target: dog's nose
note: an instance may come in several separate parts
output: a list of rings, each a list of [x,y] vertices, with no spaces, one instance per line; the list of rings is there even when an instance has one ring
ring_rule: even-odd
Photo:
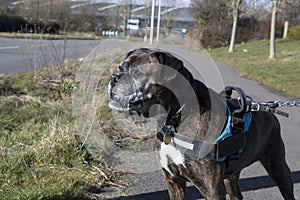
[[[111,77],[108,87],[108,93],[111,99],[114,99],[115,95],[113,92],[113,89],[118,81],[120,80],[120,75],[116,74],[112,74]]]
[[[119,81],[120,77],[120,75],[114,74],[112,74],[111,79],[112,84],[113,83],[117,83]]]

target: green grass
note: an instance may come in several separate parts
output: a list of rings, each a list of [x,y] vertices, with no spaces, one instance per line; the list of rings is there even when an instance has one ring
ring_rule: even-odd
[[[82,200],[95,198],[95,194],[89,191],[102,187],[106,180],[103,176],[102,172],[110,177],[112,171],[104,165],[106,164],[96,160],[78,141],[74,134],[75,130],[73,122],[71,98],[71,91],[74,83],[72,82],[74,75],[72,67],[67,67],[70,71],[69,76],[64,78],[59,82],[59,75],[56,70],[49,67],[34,71],[30,71],[13,76],[0,75],[0,178],[0,200],[15,199],[15,200],[40,199],[74,199]],[[55,85],[50,82],[45,84],[44,80],[56,80]]]
[[[269,87],[276,89],[284,94],[296,97],[300,97],[300,91],[299,87],[300,79],[300,40],[277,40],[276,44],[277,52],[277,59],[273,60],[268,60],[269,42],[270,41],[265,40],[261,41],[257,41],[236,45],[234,53],[229,54],[227,47],[215,49],[209,51],[210,57],[211,55],[214,60],[222,62],[234,68],[250,79],[256,80]],[[248,50],[247,52],[243,52],[244,48]]]

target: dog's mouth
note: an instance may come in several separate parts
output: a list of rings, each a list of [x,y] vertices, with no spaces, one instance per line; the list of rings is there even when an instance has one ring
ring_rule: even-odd
[[[113,110],[121,112],[125,112],[130,110],[129,109],[127,106],[124,106],[119,102],[112,100],[109,102],[109,107]]]
[[[114,110],[121,112],[132,111],[140,111],[142,108],[143,104],[143,100],[142,98],[138,98],[138,96],[137,94],[133,94],[128,96],[118,97],[118,96],[113,94],[113,99],[112,97],[109,103],[109,107]]]
[[[121,74],[113,74],[109,83],[108,93],[110,98],[109,107],[114,110],[121,112],[132,111],[138,111],[142,109],[143,104],[144,100],[142,92],[138,91],[136,87],[135,86],[133,79],[129,76]]]

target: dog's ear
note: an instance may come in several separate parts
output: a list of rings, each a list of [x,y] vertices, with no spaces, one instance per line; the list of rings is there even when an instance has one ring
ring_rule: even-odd
[[[164,83],[169,81],[175,78],[178,72],[178,68],[179,69],[183,66],[183,62],[170,54],[165,52],[154,52],[153,54],[157,59],[160,64],[161,64],[162,68],[160,69],[159,78],[159,82]]]
[[[135,51],[137,50],[132,50],[128,52],[124,60],[130,56],[130,55]]]
[[[167,77],[165,81],[169,81],[175,78],[178,72],[186,78],[189,83],[192,83],[193,79],[193,77],[191,73],[184,67],[183,62],[183,61],[177,58],[171,54],[166,52],[154,52],[153,54],[155,55],[158,60],[160,64],[165,65],[170,67],[172,69],[164,68],[162,70],[161,75]]]
[[[133,50],[132,50],[128,52],[124,60],[134,53],[137,52],[150,52],[151,50],[147,48],[138,48]]]
[[[160,64],[165,65],[166,65],[173,68],[174,70],[179,71],[179,69],[183,67],[183,62],[171,54],[166,52],[154,52],[153,54],[155,55],[158,60]]]

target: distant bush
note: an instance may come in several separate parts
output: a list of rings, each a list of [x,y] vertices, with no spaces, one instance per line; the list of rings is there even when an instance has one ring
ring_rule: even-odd
[[[200,40],[202,45],[206,48],[215,48],[225,46],[230,42],[230,29],[227,28],[221,29],[219,27],[211,26],[213,27],[209,27],[204,30],[203,33],[201,40]]]
[[[54,22],[36,21],[28,21],[21,17],[17,16],[0,15],[0,32],[10,32],[31,33],[39,33],[58,34],[59,32],[59,24]]]
[[[236,34],[235,43],[239,43],[246,42],[253,39],[257,39],[258,38],[257,33],[259,30],[259,22],[255,17],[251,16],[243,17],[239,19],[238,20]],[[231,28],[231,23],[230,26]]]
[[[200,41],[204,48],[215,48],[224,46],[228,46],[230,42],[232,29],[232,18],[225,18],[221,22],[215,23],[201,24],[196,26],[193,30],[189,31],[189,36],[196,40]],[[271,14],[269,14],[264,17],[259,19],[254,16],[243,16],[238,19],[235,41],[236,44],[253,40],[269,39],[270,35],[270,30]],[[276,38],[282,38],[284,26],[284,21],[282,17],[278,15],[276,26],[276,30],[275,34]]]
[[[34,33],[51,34],[59,34],[59,24],[54,22],[36,21],[28,21],[25,27],[22,27],[22,32],[27,33]]]
[[[288,31],[288,38],[291,39],[300,40],[300,26],[293,26],[295,27],[290,27]]]
[[[0,15],[0,32],[17,32],[21,30],[23,26],[24,28],[27,22],[24,18],[16,16]]]

